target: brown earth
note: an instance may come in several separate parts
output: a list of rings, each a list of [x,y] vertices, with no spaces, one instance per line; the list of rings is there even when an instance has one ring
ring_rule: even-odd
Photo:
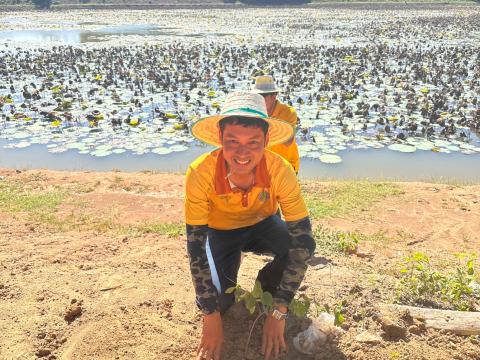
[[[13,212],[0,209],[0,359],[8,359],[190,359],[194,357],[201,330],[201,317],[195,305],[183,235],[176,235],[183,220],[183,175],[150,173],[23,171],[0,169],[0,182],[15,182],[34,191],[63,191],[66,199],[55,209],[34,216],[27,212]],[[361,241],[359,256],[337,254],[325,256],[318,249],[300,292],[331,306],[345,300],[345,332],[341,338],[330,342],[314,356],[303,356],[293,349],[292,338],[309,324],[309,320],[292,318],[288,322],[289,353],[280,358],[294,359],[480,359],[480,338],[462,337],[438,331],[423,329],[421,325],[392,315],[392,319],[379,318],[376,305],[393,301],[400,262],[414,251],[424,251],[437,264],[447,267],[455,263],[453,253],[480,251],[480,186],[415,183],[397,183],[403,194],[385,197],[369,207],[337,217],[316,220],[314,225],[336,230],[355,230],[365,234],[382,234],[379,241]],[[223,359],[243,359],[249,331],[255,318],[238,306],[225,316],[226,343]],[[248,289],[252,287],[256,272],[268,258],[247,254],[240,271],[239,284]],[[256,325],[246,354],[248,359],[260,359],[260,325]],[[144,226],[173,222],[173,233],[145,230]],[[357,335],[366,332],[377,340],[363,343]],[[305,186],[328,189],[332,183],[314,182]],[[399,331],[398,336],[390,332],[389,328]]]

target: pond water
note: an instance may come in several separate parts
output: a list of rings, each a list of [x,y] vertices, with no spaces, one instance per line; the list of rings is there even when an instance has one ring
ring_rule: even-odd
[[[167,36],[178,35],[173,28],[165,27],[160,27],[149,25],[125,25],[121,26],[106,27],[96,30],[84,30],[74,29],[70,30],[66,29],[58,30],[18,30],[0,31],[0,41],[7,41],[15,43],[20,43],[24,42],[33,43],[37,43],[41,42],[46,43],[53,42],[68,45],[73,45],[97,42],[103,42],[115,38],[136,35],[145,37],[154,36]]]
[[[478,7],[395,7],[395,18],[386,4],[365,9],[344,7],[323,9],[283,9],[119,11],[26,12],[0,18],[0,166],[20,168],[46,168],[72,170],[150,170],[184,172],[189,163],[209,148],[198,146],[187,130],[197,119],[217,111],[228,93],[234,90],[248,90],[254,76],[263,73],[273,74],[282,91],[279,98],[295,107],[301,121],[297,137],[302,158],[300,175],[305,178],[380,178],[398,180],[438,180],[480,182],[480,11]]]
[[[378,179],[408,181],[456,181],[470,183],[480,183],[480,159],[462,154],[437,154],[426,151],[414,154],[393,152],[386,149],[359,150],[348,150],[340,152],[344,162],[337,164],[325,164],[317,160],[305,158],[301,160],[301,168],[299,176],[306,179]],[[97,171],[107,171],[115,169],[128,172],[133,172],[146,170],[184,173],[191,162],[200,155],[213,149],[207,146],[192,146],[188,151],[163,155],[152,154],[136,155],[129,152],[121,154],[113,154],[107,157],[96,158],[70,150],[60,154],[49,153],[43,145],[35,145],[25,149],[3,149],[0,141],[0,167],[4,167],[20,169],[39,169],[43,168],[76,171],[84,170]]]

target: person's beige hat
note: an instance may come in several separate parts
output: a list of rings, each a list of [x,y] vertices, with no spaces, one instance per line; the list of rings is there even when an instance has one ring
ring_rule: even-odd
[[[255,84],[252,86],[251,91],[259,94],[274,93],[278,93],[281,89],[277,88],[276,84],[272,76],[268,75],[261,75],[263,76],[259,76],[255,77]]]
[[[269,128],[268,132],[269,136],[268,146],[286,142],[293,136],[293,128],[289,123],[272,117],[268,117],[265,102],[262,96],[253,92],[239,91],[231,93],[227,96],[224,105],[220,114],[206,117],[195,122],[191,129],[192,135],[198,139],[208,144],[216,146],[221,146],[219,135],[219,129],[218,124],[221,119],[228,117],[235,116],[255,119],[256,118],[264,120],[269,124]]]

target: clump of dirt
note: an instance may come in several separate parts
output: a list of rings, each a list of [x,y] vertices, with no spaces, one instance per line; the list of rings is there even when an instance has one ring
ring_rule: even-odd
[[[71,303],[67,309],[66,310],[64,316],[64,318],[69,324],[82,315],[83,310],[84,310],[82,306],[82,301],[77,301],[76,299],[72,299]]]

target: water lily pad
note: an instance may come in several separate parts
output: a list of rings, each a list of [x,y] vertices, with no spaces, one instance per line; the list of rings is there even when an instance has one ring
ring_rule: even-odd
[[[321,162],[331,164],[340,163],[342,162],[342,158],[340,156],[336,155],[328,154],[324,154],[319,157],[319,159]]]
[[[117,154],[121,154],[126,152],[126,149],[121,148],[117,148],[117,149],[112,150],[112,153]]]
[[[388,149],[395,151],[397,151],[407,153],[412,153],[416,151],[416,147],[414,146],[403,144],[393,144],[387,147],[390,148]]]
[[[85,144],[81,142],[76,142],[74,143],[69,143],[65,145],[67,149],[82,149],[86,148],[86,144]]]
[[[108,150],[96,150],[90,153],[93,156],[100,157],[104,157],[112,154],[112,151]]]
[[[32,143],[25,141],[23,141],[18,143],[13,147],[18,148],[25,148],[30,146],[31,144]]]
[[[160,155],[164,155],[169,154],[173,152],[170,148],[163,147],[159,147],[152,150],[152,154],[153,153]]]
[[[49,147],[48,152],[53,153],[59,153],[66,152],[68,149],[64,146],[55,146],[50,148]]]
[[[428,151],[432,150],[434,148],[434,144],[432,142],[428,141],[422,141],[424,142],[419,142],[415,145],[417,149],[421,150]]]
[[[170,149],[175,152],[180,152],[188,150],[188,147],[184,145],[173,145],[175,146],[171,146]]]

